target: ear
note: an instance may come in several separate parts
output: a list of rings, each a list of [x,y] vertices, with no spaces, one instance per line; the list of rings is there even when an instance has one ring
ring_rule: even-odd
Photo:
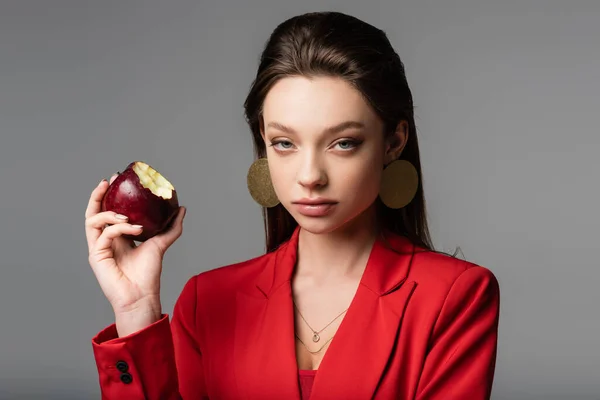
[[[408,122],[405,120],[401,120],[398,124],[394,133],[386,139],[386,149],[384,159],[385,166],[386,165],[399,158],[407,142],[409,133]]]

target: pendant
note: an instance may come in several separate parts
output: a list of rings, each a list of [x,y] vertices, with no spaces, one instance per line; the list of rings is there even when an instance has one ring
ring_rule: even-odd
[[[313,338],[313,342],[315,342],[315,343],[319,341],[320,339],[320,337],[317,332],[314,332]]]

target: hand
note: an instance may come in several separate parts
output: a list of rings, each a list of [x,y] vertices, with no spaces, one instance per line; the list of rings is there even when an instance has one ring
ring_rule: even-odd
[[[161,316],[160,297],[160,279],[163,257],[167,250],[182,234],[185,207],[180,207],[179,211],[165,231],[136,246],[135,241],[125,239],[120,235],[127,234],[138,235],[143,230],[130,224],[126,220],[119,219],[116,213],[109,211],[101,212],[101,201],[110,183],[103,180],[91,193],[85,216],[85,228],[89,254],[89,263],[99,283],[104,294],[113,308],[117,321],[119,336],[123,336],[153,322]],[[118,174],[114,174],[110,181],[111,184]],[[119,328],[119,321],[123,322]]]

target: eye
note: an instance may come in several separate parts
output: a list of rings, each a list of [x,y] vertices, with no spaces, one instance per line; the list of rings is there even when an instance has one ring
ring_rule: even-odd
[[[338,145],[341,150],[345,150],[345,151],[354,149],[360,145],[360,142],[352,139],[344,139],[339,141],[334,145]]]
[[[290,141],[282,140],[276,140],[272,141],[270,146],[275,148],[277,150],[286,150],[291,149],[293,145]]]

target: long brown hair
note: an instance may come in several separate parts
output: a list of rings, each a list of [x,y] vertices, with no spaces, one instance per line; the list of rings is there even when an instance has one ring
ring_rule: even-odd
[[[428,250],[434,251],[428,227],[418,144],[414,119],[412,95],[406,79],[404,65],[383,31],[355,17],[338,12],[312,12],[290,18],[277,26],[270,36],[262,53],[257,73],[244,104],[245,116],[253,135],[256,157],[266,157],[266,148],[260,132],[264,99],[269,91],[278,80],[290,76],[328,76],[342,78],[360,92],[382,120],[385,128],[384,135],[392,135],[400,121],[405,120],[408,124],[408,139],[400,158],[411,162],[418,171],[420,184],[412,202],[400,209],[389,209],[377,198],[377,210],[379,225],[391,231],[407,237],[414,244]],[[267,252],[271,251],[290,238],[297,224],[291,214],[281,205],[263,209]]]

